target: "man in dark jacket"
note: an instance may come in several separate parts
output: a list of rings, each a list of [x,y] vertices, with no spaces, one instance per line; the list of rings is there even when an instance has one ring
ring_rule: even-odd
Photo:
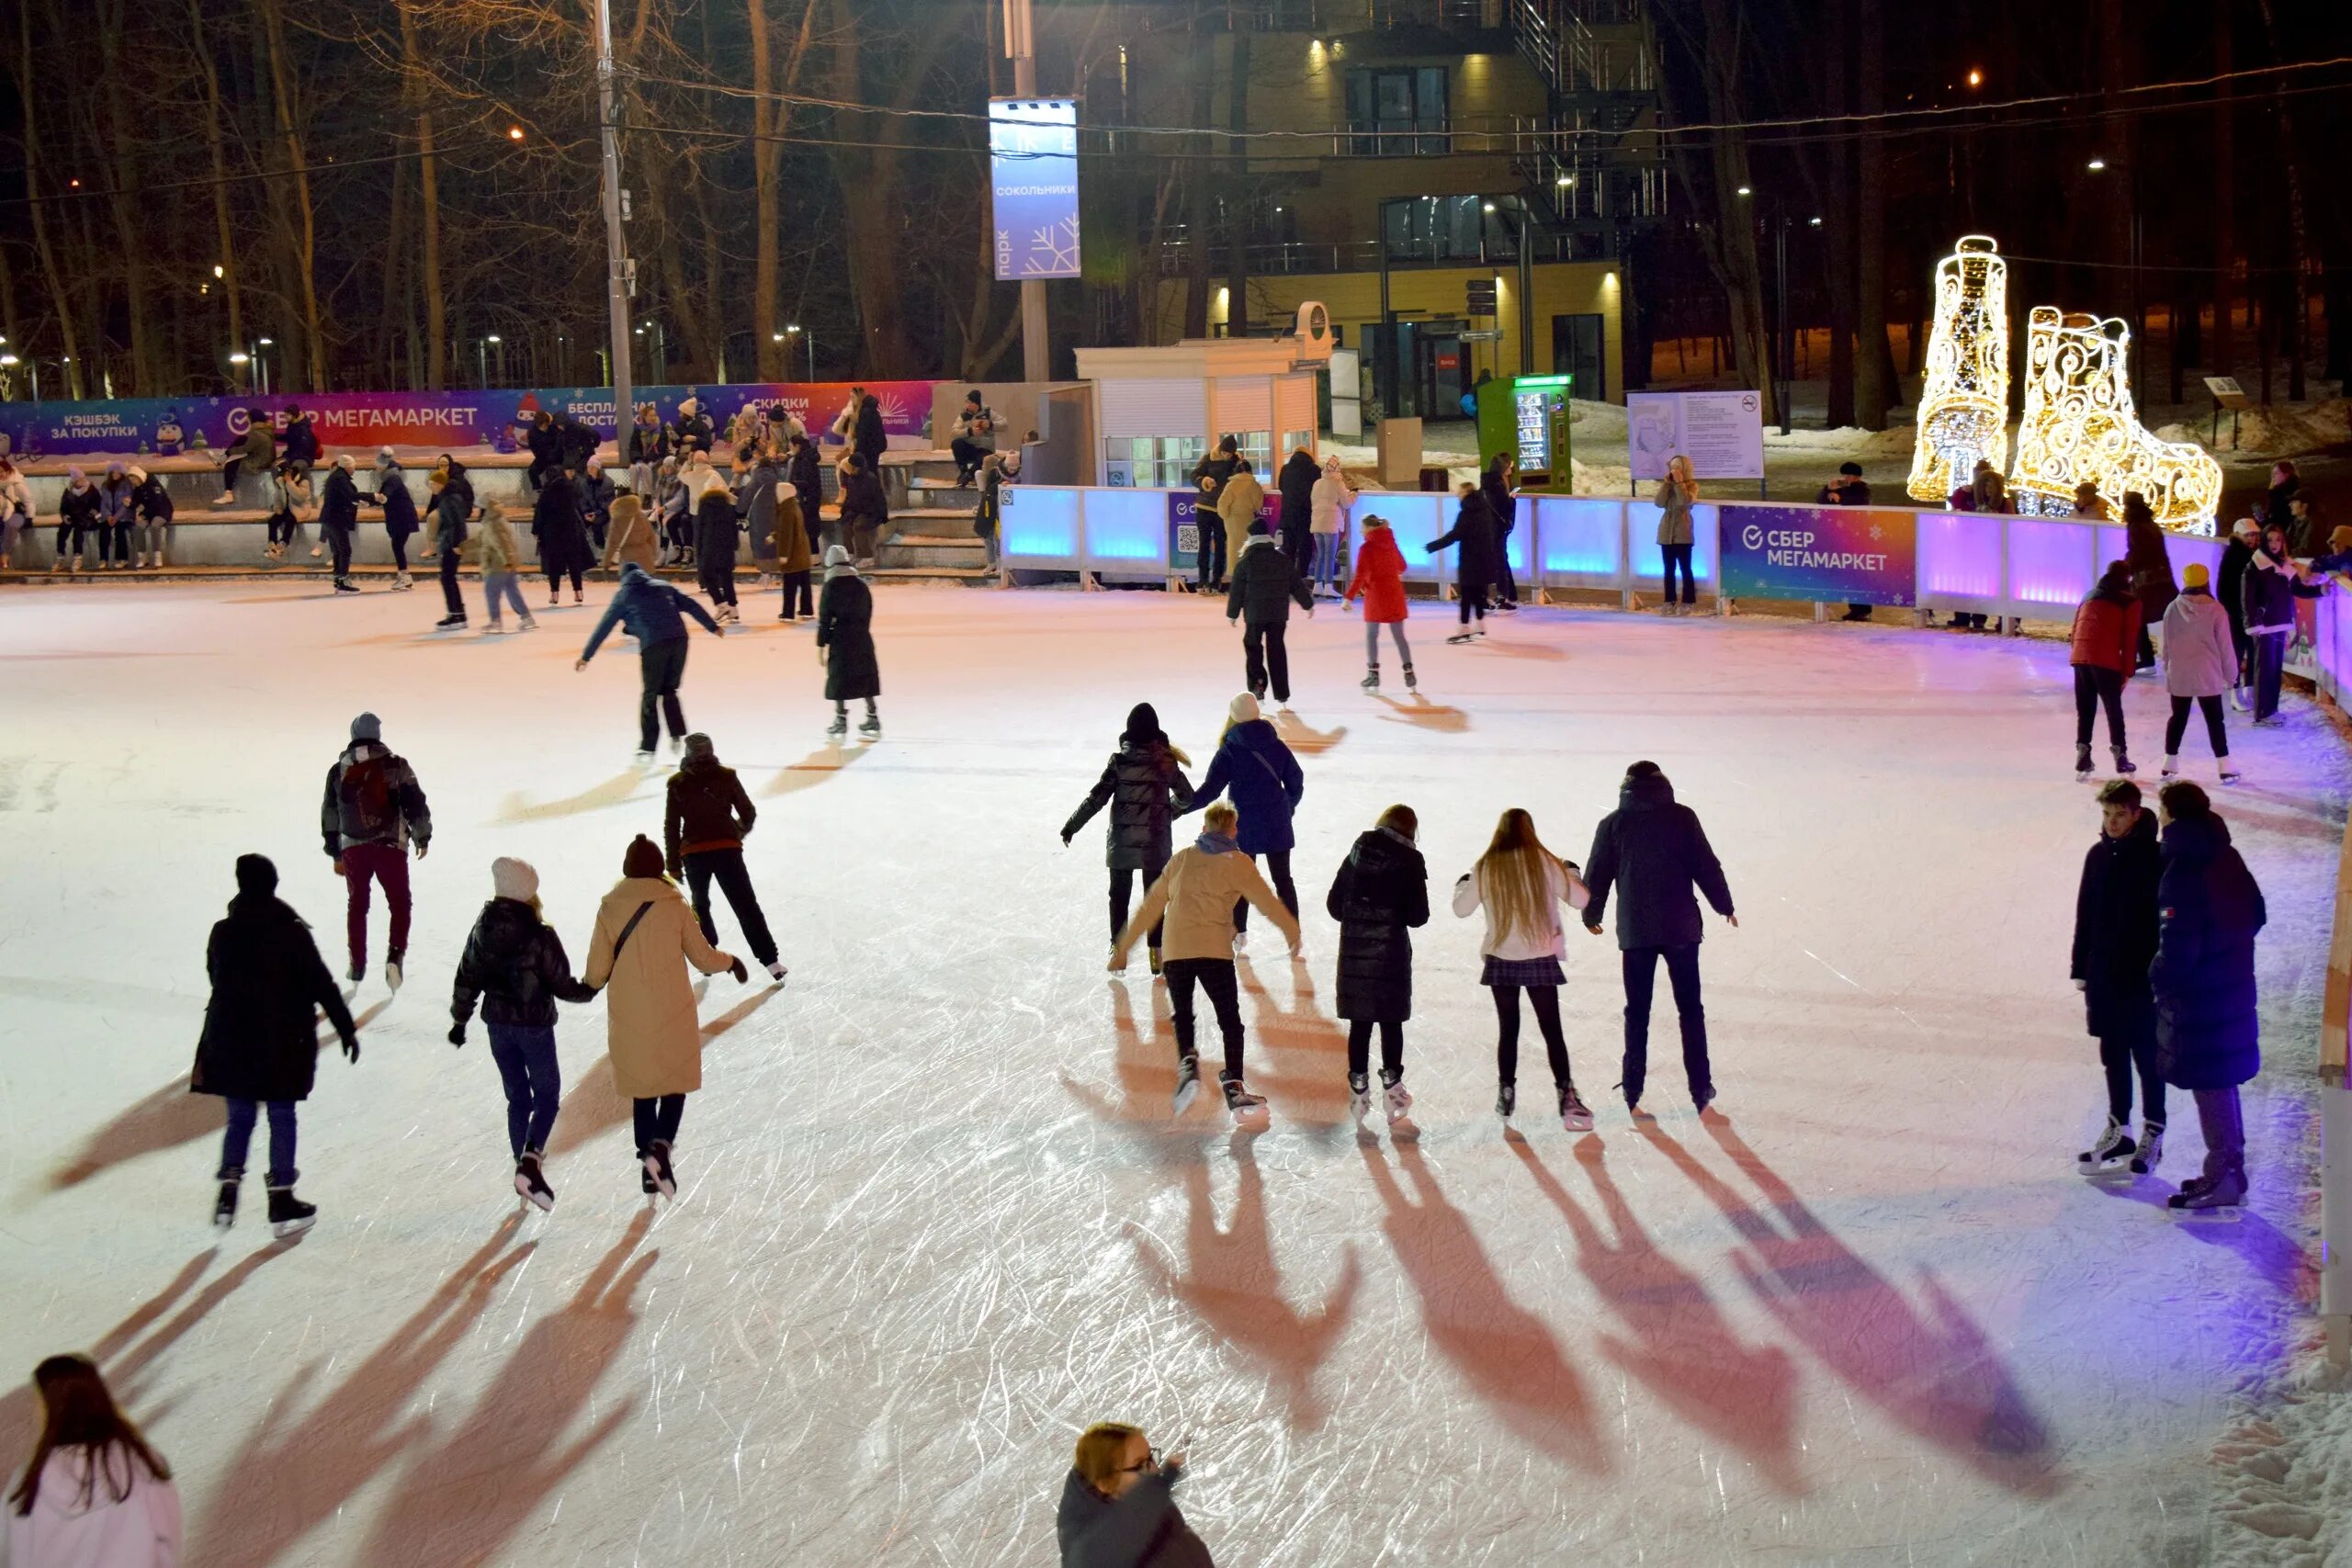
[[[1196,492],[1195,512],[1198,536],[1196,592],[1204,592],[1227,580],[1228,566],[1224,531],[1216,509],[1223,485],[1231,478],[1240,461],[1237,437],[1228,434],[1222,437],[1215,450],[1199,460],[1190,477]]]
[[[1295,917],[1299,908],[1291,868],[1295,841],[1293,818],[1304,794],[1304,772],[1273,724],[1263,717],[1255,696],[1237,694],[1228,705],[1228,723],[1216,754],[1192,801],[1178,815],[1203,808],[1225,794],[1238,811],[1237,848],[1254,862],[1263,857],[1271,885],[1282,905]],[[1234,915],[1237,952],[1249,927],[1248,900],[1237,899]]]
[[[839,466],[840,481],[837,533],[831,541],[848,547],[854,562],[862,570],[872,567],[889,517],[887,493],[875,468],[862,457],[852,453]]]
[[[1476,637],[1483,637],[1488,591],[1495,581],[1500,545],[1493,512],[1476,485],[1465,482],[1458,490],[1459,505],[1453,529],[1425,545],[1425,552],[1432,556],[1448,546],[1458,547],[1456,586],[1462,630],[1447,639],[1450,643],[1466,643]],[[1477,629],[1471,629],[1475,615]]]
[[[322,810],[323,844],[336,873],[346,879],[349,977],[355,984],[364,979],[371,879],[382,885],[390,916],[385,981],[394,991],[400,987],[412,915],[406,860],[411,846],[420,861],[426,854],[433,828],[425,797],[411,764],[382,746],[380,722],[371,711],[352,720],[350,743],[328,771]]]
[[[2092,1148],[2078,1157],[2086,1171],[2108,1170],[2128,1159],[2134,1173],[2145,1173],[2159,1161],[2166,1113],[2165,1084],[2154,1069],[2154,1004],[2147,973],[2157,946],[2157,889],[2161,863],[2154,814],[2143,808],[2141,790],[2131,780],[2119,778],[2108,783],[2098,795],[2103,816],[2101,836],[2086,855],[2079,885],[2070,976],[2085,998],[2087,1031],[2098,1040],[2109,1093],[2109,1122]],[[2128,1132],[2135,1066],[2142,1088],[2143,1132],[2136,1145]]]
[[[1314,617],[1313,594],[1293,557],[1276,548],[1263,520],[1250,524],[1248,543],[1233,570],[1227,594],[1228,621],[1244,626],[1246,681],[1250,694],[1262,700],[1270,687],[1277,704],[1287,708],[1290,692],[1285,638],[1289,606],[1294,601]]]
[[[1694,1106],[1702,1112],[1714,1097],[1698,963],[1703,927],[1694,890],[1735,928],[1738,924],[1724,874],[1694,812],[1676,801],[1671,784],[1656,763],[1645,761],[1632,764],[1621,787],[1620,807],[1600,823],[1583,875],[1591,893],[1585,915],[1588,931],[1599,936],[1612,888],[1620,897],[1616,926],[1626,998],[1623,1088],[1629,1109],[1637,1109],[1645,1084],[1648,1030],[1657,962],[1664,957],[1679,1019],[1685,1068]]]
[[[355,593],[359,591],[349,576],[360,496],[354,478],[354,458],[347,453],[339,456],[329,470],[322,491],[319,519],[321,532],[332,556],[334,586],[336,592]]]
[[[2202,1175],[2185,1183],[2168,1201],[2175,1210],[2233,1208],[2242,1201],[2247,1188],[2239,1088],[2260,1069],[2254,944],[2267,918],[2261,892],[2201,787],[2178,780],[2161,789],[2163,869],[2157,890],[2159,934],[2150,976],[2155,1005],[2155,1068],[2167,1084],[2193,1092],[2208,1151]]]
[[[1822,488],[1817,496],[1817,503],[1823,505],[1868,506],[1871,500],[1871,491],[1860,463],[1850,460],[1840,465],[1837,480]],[[1845,619],[1849,621],[1866,621],[1871,619],[1872,606],[1865,602],[1849,602]]]
[[[775,980],[782,981],[786,974],[745,865],[742,844],[757,819],[757,811],[733,771],[719,764],[711,738],[699,732],[685,737],[685,754],[681,766],[668,782],[665,829],[667,868],[673,881],[683,874],[689,886],[695,911],[706,939],[716,946],[718,940],[711,908],[710,886],[716,878],[754,955]]]
[[[401,468],[390,446],[379,448],[374,479],[377,488],[370,500],[381,509],[383,523],[396,568],[395,591],[406,591],[412,587],[406,551],[408,539],[418,531],[419,520],[415,502],[403,479]]]
[[[2215,577],[2214,596],[2221,603],[2228,617],[2233,640],[2239,660],[2239,677],[2230,692],[2233,703],[2242,712],[2248,707],[2244,690],[2247,678],[2248,637],[2242,593],[2245,575],[2261,542],[2261,526],[2250,518],[2243,518],[2234,523],[2229,542],[2225,545]]]
[[[820,517],[821,490],[820,458],[816,444],[803,432],[791,436],[786,467],[786,477],[797,497],[811,551],[817,551],[822,544]]]
[[[614,626],[624,623],[639,645],[642,684],[637,762],[650,762],[659,736],[658,720],[665,717],[676,752],[684,753],[685,727],[679,694],[688,649],[687,633],[683,615],[690,615],[717,637],[724,634],[718,623],[696,603],[631,562],[622,568],[618,590],[591,635],[574,669],[582,672]]]
[[[584,471],[590,459],[597,455],[601,444],[596,432],[564,411],[559,411],[552,416],[560,460],[575,478]]]
[[[1171,1493],[1182,1477],[1184,1456],[1181,1450],[1160,1462],[1137,1432],[1113,1473],[1091,1479],[1074,1468],[1068,1473],[1056,1517],[1059,1568],[1215,1568],[1205,1547],[1188,1525]],[[1136,1446],[1141,1455],[1128,1458]]]
[[[1281,548],[1303,576],[1309,570],[1313,557],[1312,491],[1322,472],[1312,453],[1303,446],[1295,449],[1277,474],[1277,489],[1280,498],[1278,517]]]
[[[554,414],[543,408],[534,415],[532,424],[526,436],[526,442],[532,459],[526,472],[526,482],[535,491],[542,489],[552,473],[561,466],[563,444],[560,432],[556,428]]]
[[[323,1009],[348,1061],[356,1064],[360,1054],[354,1021],[303,920],[274,895],[278,876],[270,860],[248,853],[236,862],[237,895],[210,933],[207,959],[211,993],[191,1076],[191,1092],[220,1096],[229,1101],[213,1224],[224,1230],[234,1222],[239,1190],[260,1105],[266,1104],[270,1127],[269,1222],[281,1238],[313,1224],[315,1208],[296,1199],[297,1106],[313,1086],[318,1051],[315,1013]]]
[[[287,423],[282,438],[281,456],[286,460],[298,461],[306,466],[315,466],[322,457],[322,447],[316,427],[309,415],[298,405],[289,404],[286,410]]]

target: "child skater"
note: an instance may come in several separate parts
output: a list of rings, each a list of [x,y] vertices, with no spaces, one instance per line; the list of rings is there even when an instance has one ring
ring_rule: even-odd
[[[1529,812],[1512,807],[1502,814],[1487,852],[1457,883],[1453,904],[1458,917],[1486,909],[1482,983],[1491,989],[1498,1021],[1497,1112],[1507,1121],[1514,1112],[1521,991],[1525,989],[1544,1036],[1564,1128],[1571,1132],[1590,1131],[1594,1119],[1574,1086],[1560,1021],[1558,999],[1565,944],[1556,907],[1583,909],[1590,897],[1576,865],[1555,857],[1538,839]]]
[[[1363,600],[1368,672],[1361,683],[1363,690],[1377,692],[1380,683],[1379,640],[1381,626],[1387,626],[1397,653],[1407,691],[1416,690],[1417,682],[1405,627],[1408,609],[1402,581],[1406,562],[1386,519],[1370,514],[1363,520],[1363,535],[1344,601],[1351,604],[1360,595]]]
[[[1111,812],[1106,834],[1111,939],[1114,945],[1127,920],[1134,883],[1139,872],[1146,891],[1159,879],[1171,855],[1171,818],[1192,807],[1193,792],[1183,772],[1191,760],[1166,737],[1151,704],[1142,703],[1131,709],[1119,745],[1091,792],[1065,824],[1060,836],[1066,848],[1083,826],[1108,803]],[[1148,956],[1151,975],[1162,974],[1162,928],[1156,923],[1149,933]]]
[[[1327,913],[1341,924],[1337,978],[1338,1015],[1349,1021],[1348,1071],[1351,1110],[1360,1123],[1372,1105],[1367,1073],[1370,1041],[1375,1025],[1380,1031],[1385,1115],[1392,1127],[1406,1116],[1412,1100],[1403,1084],[1403,1024],[1410,1017],[1412,954],[1409,929],[1425,925],[1429,917],[1426,865],[1416,845],[1417,815],[1401,803],[1385,809],[1373,829],[1361,835],[1340,868],[1327,897]]]
[[[494,1062],[503,1081],[515,1192],[545,1212],[552,1208],[556,1196],[541,1168],[562,1092],[555,1034],[557,999],[584,1004],[596,994],[573,976],[560,938],[542,919],[536,870],[521,860],[501,857],[492,863],[493,897],[482,908],[466,944],[456,976],[449,1041],[458,1047],[465,1043],[467,1023],[480,998]]]

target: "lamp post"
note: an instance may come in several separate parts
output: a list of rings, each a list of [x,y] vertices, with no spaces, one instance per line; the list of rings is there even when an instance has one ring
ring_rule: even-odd
[[[1771,361],[1767,372],[1771,376],[1780,419],[1781,434],[1790,434],[1792,427],[1792,388],[1794,353],[1790,319],[1790,294],[1787,245],[1790,219],[1778,198],[1767,196],[1760,205],[1769,207],[1775,261],[1775,299]],[[1744,200],[1755,198],[1753,187],[1744,185],[1736,187],[1736,194]]]
[[[260,351],[273,345],[274,339],[265,336],[256,339],[251,352],[259,391],[266,396],[271,391],[266,358]]]
[[[812,383],[816,380],[813,337],[813,333],[808,333],[797,323],[787,324],[784,331],[785,335],[797,335],[801,337],[806,350],[808,380]]]
[[[499,381],[503,386],[508,380],[504,360],[503,338],[499,333],[490,333],[486,339],[487,344],[497,351],[494,355]]]
[[[2127,209],[2127,254],[2130,280],[2132,338],[2130,372],[2135,385],[2144,384],[2145,313],[2143,282],[2143,220],[2137,197],[2137,171],[2135,164],[2095,154],[2086,163],[2086,171],[2097,175],[2119,168],[2124,176]]]
[[[232,386],[242,392],[244,368],[251,363],[251,355],[243,350],[231,353],[228,356],[228,362],[232,368]]]

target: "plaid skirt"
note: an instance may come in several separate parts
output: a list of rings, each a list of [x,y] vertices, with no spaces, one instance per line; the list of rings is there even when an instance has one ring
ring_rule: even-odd
[[[1487,987],[1558,987],[1566,982],[1559,958],[1550,955],[1528,960],[1504,960],[1489,955],[1485,958],[1481,984]]]

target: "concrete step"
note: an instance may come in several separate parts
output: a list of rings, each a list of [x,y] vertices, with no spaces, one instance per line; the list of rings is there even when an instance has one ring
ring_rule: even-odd
[[[912,535],[896,536],[879,547],[876,558],[883,567],[942,567],[979,568],[985,565],[986,553],[983,542],[975,537],[956,538]]]

